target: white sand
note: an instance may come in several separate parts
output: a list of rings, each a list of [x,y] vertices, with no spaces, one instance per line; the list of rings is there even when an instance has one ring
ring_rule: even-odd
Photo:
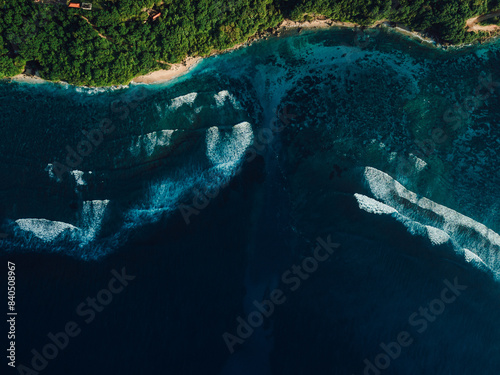
[[[170,65],[170,69],[166,70],[160,70],[136,77],[130,82],[134,83],[154,84],[166,82],[181,76],[186,73],[202,60],[202,57],[188,57],[181,63]],[[302,22],[289,20],[285,20],[276,28],[274,33],[278,35],[284,30],[297,28],[309,29],[326,28],[334,26],[352,28],[361,26],[355,23],[336,21],[322,17],[319,17],[311,21],[306,21]],[[13,80],[20,82],[41,83],[46,81],[38,77],[23,73],[10,78]],[[263,36],[254,36],[246,42],[237,45],[229,49],[222,51],[215,50],[210,53],[209,56],[226,53],[250,44],[253,41]],[[425,38],[419,33],[396,27],[395,29],[401,33],[408,34],[428,42],[433,42],[431,39]],[[380,20],[368,27],[375,27],[382,24],[386,24],[387,20]]]
[[[197,64],[202,59],[199,57],[189,57],[182,63],[177,64],[173,64],[169,70],[160,70],[149,73],[145,75],[139,76],[132,80],[133,83],[143,83],[148,84],[165,82],[178,77],[184,74]]]
[[[37,83],[42,83],[46,82],[45,80],[37,76],[25,74],[26,73],[22,73],[12,77],[10,79],[17,82]]]

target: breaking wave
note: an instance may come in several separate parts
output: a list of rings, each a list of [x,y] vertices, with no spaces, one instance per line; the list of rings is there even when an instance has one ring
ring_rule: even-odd
[[[236,174],[248,147],[252,144],[253,136],[252,125],[248,122],[243,122],[228,128],[211,127],[206,132],[206,161],[179,169],[173,176],[160,178],[155,182],[150,183],[137,203],[122,213],[110,212],[109,215],[122,216],[122,227],[109,237],[100,237],[102,227],[107,224],[106,217],[109,200],[84,201],[73,223],[50,220],[43,218],[22,218],[10,223],[11,230],[15,234],[14,239],[3,239],[6,251],[29,247],[29,251],[45,251],[60,252],[83,259],[97,259],[111,252],[126,241],[131,231],[142,226],[155,223],[178,209],[180,202],[197,193],[198,189],[206,191],[221,189],[229,183],[232,177]],[[141,153],[151,156],[157,147],[168,146],[173,130],[162,130],[133,138],[131,150],[132,156],[137,156]],[[74,177],[77,186],[87,185],[83,179],[84,171],[73,170],[70,174]],[[46,168],[50,175],[52,166]]]
[[[364,173],[364,182],[373,198],[359,194],[355,194],[359,207],[365,211],[373,214],[390,215],[403,224],[411,234],[426,237],[432,245],[441,245],[449,242],[457,252],[461,253],[467,261],[487,266],[493,272],[500,276],[500,235],[484,225],[454,210],[439,204],[425,197],[419,196],[405,187],[386,173],[371,167],[366,167]]]

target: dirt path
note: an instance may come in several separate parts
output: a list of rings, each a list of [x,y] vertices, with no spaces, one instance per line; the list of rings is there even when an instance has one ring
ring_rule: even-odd
[[[112,41],[112,38],[106,36],[98,32],[98,31],[92,23],[84,16],[80,15],[80,17],[86,21],[100,37],[109,41]]]
[[[478,25],[478,23],[483,21],[500,15],[500,10],[484,15],[478,16],[468,19],[466,22],[467,31],[472,32],[477,32],[481,31],[492,32],[497,30],[500,29],[499,25],[485,25],[487,26]]]

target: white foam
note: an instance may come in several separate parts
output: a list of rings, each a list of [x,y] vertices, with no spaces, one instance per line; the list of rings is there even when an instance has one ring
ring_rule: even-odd
[[[218,108],[223,107],[225,103],[228,99],[235,109],[243,109],[237,101],[235,97],[226,90],[224,90],[214,95],[214,98],[216,102],[216,107]]]
[[[380,215],[389,215],[394,217],[398,221],[403,224],[412,235],[416,235],[426,237],[430,240],[433,245],[441,245],[449,241],[450,239],[449,235],[445,232],[432,226],[424,225],[405,216],[400,214],[397,210],[390,206],[361,194],[355,193],[354,195],[358,202],[359,208],[369,213]]]
[[[392,205],[395,196],[403,198],[413,203],[417,203],[417,195],[414,193],[408,190],[402,185],[387,174],[371,167],[366,167],[364,174],[364,176],[371,192],[375,197],[377,199],[381,200],[387,204]]]
[[[204,170],[198,167],[178,171],[177,176],[173,176],[153,184],[149,187],[143,200],[125,214],[127,226],[132,227],[138,224],[143,225],[148,222],[154,222],[160,219],[163,214],[172,212],[178,208],[179,201],[187,194],[193,193],[200,198],[207,191],[216,191],[227,184],[235,172],[247,148],[253,142],[253,134],[251,125],[247,122],[243,122],[232,127],[231,131],[222,131],[216,127],[209,128],[206,133],[207,155],[213,166]],[[196,191],[196,187],[200,188],[200,192]]]
[[[419,158],[413,154],[409,154],[409,160],[414,163],[414,167],[418,173],[419,172],[422,171],[427,165],[427,163],[423,160]]]
[[[162,214],[171,212],[175,210],[181,198],[194,187],[196,183],[203,181],[203,171],[199,170],[183,170],[179,175],[183,177],[179,179],[174,177],[165,179],[161,181],[154,183],[148,188],[144,198],[140,203],[128,211],[125,216],[127,221],[127,225],[132,227],[138,224],[143,225],[146,223],[155,222],[160,219]]]
[[[484,265],[486,268],[487,266],[481,258],[469,250],[468,249],[464,249],[464,254],[465,260],[469,263],[474,263]]]
[[[157,137],[156,133],[149,133],[144,136],[143,137],[143,146],[147,155],[147,156],[151,156],[153,153],[156,145]]]
[[[95,200],[91,201],[84,201],[80,218],[79,223],[82,230],[80,234],[80,240],[82,244],[86,244],[93,240],[98,233],[101,227],[102,221],[107,207],[109,203],[109,200]]]
[[[171,100],[171,105],[168,107],[173,110],[180,108],[182,105],[186,104],[192,106],[194,102],[197,97],[198,93],[194,92],[196,93],[191,93],[181,96],[175,98]]]
[[[50,179],[54,180],[58,182],[60,182],[63,180],[55,173],[54,169],[54,165],[52,163],[48,163],[45,169],[44,169],[48,174]],[[62,172],[61,174],[63,174]]]
[[[86,183],[83,178],[84,172],[79,170],[73,170],[69,173],[75,178],[75,181],[78,186],[82,186],[86,185]]]
[[[45,242],[51,242],[61,235],[66,232],[73,232],[79,229],[74,226],[67,223],[57,221],[53,221],[41,218],[32,219],[25,218],[27,219],[19,219],[15,221],[21,230],[28,232]]]
[[[128,88],[128,86],[122,85],[116,85],[118,86],[104,87],[91,87],[79,86],[75,88],[75,91],[81,94],[92,95],[100,94],[102,93],[114,91]]]
[[[76,243],[80,246],[84,246],[94,240],[100,229],[102,222],[109,200],[96,200],[92,201],[84,201],[81,213],[79,213],[78,226],[64,222],[48,220],[43,218],[25,218],[16,220],[16,223],[20,229],[37,237],[45,242],[49,243],[55,241],[62,235],[68,236],[65,238]]]
[[[55,180],[60,181],[56,176],[54,172],[54,167],[52,163],[48,163],[45,169],[45,171],[47,171],[50,178]]]
[[[142,150],[149,158],[159,147],[170,146],[171,136],[176,131],[171,129],[161,130],[162,131],[153,132],[138,136],[133,139],[129,150],[133,156],[139,156]]]
[[[468,248],[484,261],[489,267],[497,272],[500,270],[500,235],[490,229],[484,225],[454,210],[439,204],[425,197],[421,197],[407,189],[387,174],[374,168],[366,167],[364,173],[365,181],[375,198],[394,208],[399,212],[418,222],[429,223],[434,227],[446,233],[456,245],[462,248]],[[445,240],[442,233],[431,230],[434,240],[439,242]]]
[[[221,134],[220,130],[216,127],[212,127],[208,129],[206,134],[207,154],[208,159],[215,165],[231,165],[240,161],[247,148],[253,141],[253,131],[250,123],[245,122],[234,125],[230,134]]]
[[[392,214],[397,212],[395,209],[389,206],[374,199],[368,197],[364,195],[358,194],[354,194],[354,195],[358,202],[360,208],[367,212],[375,214]]]
[[[450,236],[445,232],[444,231],[434,227],[426,225],[425,228],[427,229],[427,233],[428,237],[434,245],[440,245],[445,243],[449,241],[450,240]]]

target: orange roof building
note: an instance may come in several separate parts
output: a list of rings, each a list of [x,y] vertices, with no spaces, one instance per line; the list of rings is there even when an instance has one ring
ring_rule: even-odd
[[[161,13],[156,13],[158,14],[155,14],[152,18],[153,21],[160,17],[161,15]]]
[[[68,7],[73,8],[80,8],[81,6],[81,4],[79,3],[70,2],[68,5]]]

